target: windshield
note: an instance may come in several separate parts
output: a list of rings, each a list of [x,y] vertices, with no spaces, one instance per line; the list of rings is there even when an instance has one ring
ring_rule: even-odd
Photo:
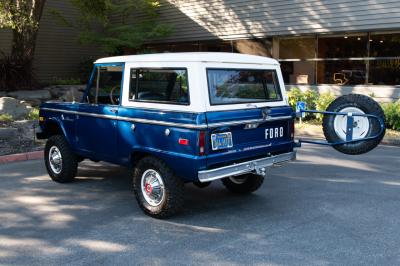
[[[208,87],[209,87],[210,101],[211,105],[234,104],[273,101],[278,101],[282,100],[279,84],[275,70],[253,69],[207,69]]]

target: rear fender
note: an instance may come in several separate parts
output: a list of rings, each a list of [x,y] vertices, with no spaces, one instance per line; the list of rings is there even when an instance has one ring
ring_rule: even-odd
[[[186,154],[179,153],[160,150],[147,147],[134,147],[130,156],[130,161],[133,166],[137,163],[137,161],[146,156],[153,156],[162,160],[172,169],[174,173],[185,181],[190,182],[197,181],[197,169],[205,168],[206,164],[206,160],[205,156],[194,156]]]

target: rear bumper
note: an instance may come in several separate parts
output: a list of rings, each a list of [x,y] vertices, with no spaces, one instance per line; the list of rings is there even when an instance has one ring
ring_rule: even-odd
[[[272,166],[295,160],[296,158],[296,152],[295,151],[291,152],[268,157],[231,165],[209,170],[199,171],[198,174],[198,178],[200,182],[206,182],[214,180],[220,179],[231,176],[254,172],[261,174],[265,173],[266,168],[272,167]]]

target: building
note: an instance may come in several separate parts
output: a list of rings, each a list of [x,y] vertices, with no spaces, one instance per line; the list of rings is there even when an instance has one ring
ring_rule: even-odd
[[[166,38],[146,44],[144,49],[154,52],[205,51],[221,51],[246,53],[274,57],[281,62],[284,78],[289,87],[312,88],[322,91],[331,91],[338,94],[353,92],[373,95],[383,101],[400,98],[400,1],[386,0],[347,1],[342,0],[234,0],[163,0],[160,12],[160,20],[173,25],[174,33]],[[62,44],[56,39],[58,49],[67,49],[68,54],[87,55],[79,46],[71,47],[70,43]],[[39,54],[55,47],[50,39],[44,48],[38,43]],[[68,62],[76,60],[77,56],[65,58]],[[64,1],[48,0],[50,5]],[[41,66],[52,63],[42,61]],[[38,37],[44,39],[45,33]],[[57,32],[60,37],[65,33]],[[127,51],[127,53],[134,53],[138,51]],[[43,60],[39,55],[38,61]]]

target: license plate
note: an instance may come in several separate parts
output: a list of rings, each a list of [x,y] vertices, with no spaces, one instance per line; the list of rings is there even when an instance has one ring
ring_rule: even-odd
[[[227,132],[223,133],[220,133],[212,134],[211,137],[212,150],[216,150],[225,149],[233,147],[232,134],[231,132]]]

